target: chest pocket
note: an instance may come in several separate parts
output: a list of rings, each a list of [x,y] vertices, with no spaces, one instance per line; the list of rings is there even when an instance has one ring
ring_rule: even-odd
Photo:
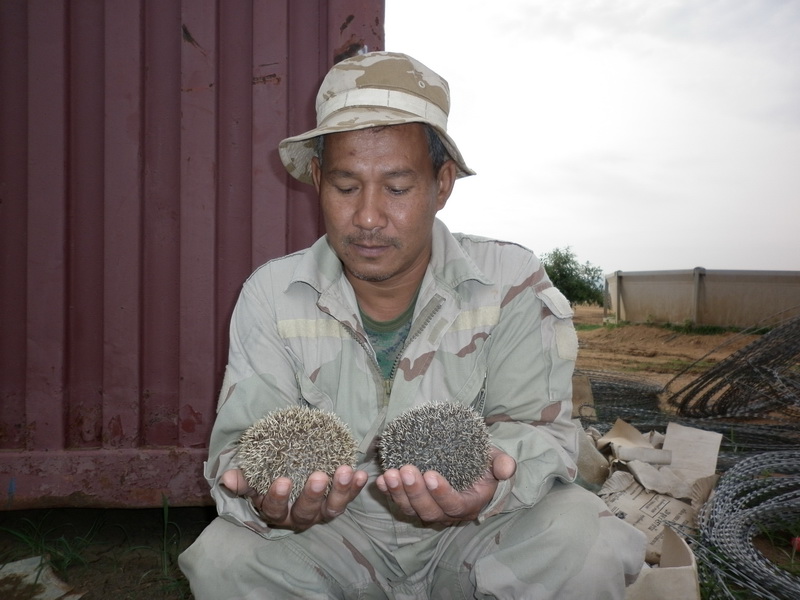
[[[559,357],[563,359],[576,361],[578,353],[578,338],[571,319],[574,314],[566,297],[555,286],[537,292],[537,296],[542,300],[554,318],[543,318],[543,330],[551,330]]]
[[[471,354],[473,368],[462,387],[455,396],[454,400],[462,404],[469,406],[480,414],[483,414],[485,399],[485,392],[488,368],[487,365],[487,359],[492,335],[488,335],[483,341],[481,345],[480,350],[475,353]]]
[[[317,387],[311,380],[305,372],[302,362],[300,360],[288,346],[284,346],[288,355],[291,359],[300,399],[321,410],[334,411],[334,404],[331,398]]]

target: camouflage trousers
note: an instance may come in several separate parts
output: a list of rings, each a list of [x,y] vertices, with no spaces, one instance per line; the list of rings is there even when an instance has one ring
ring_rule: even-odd
[[[645,536],[610,513],[601,499],[575,484],[558,484],[534,507],[491,517],[480,524],[474,523],[444,528],[423,540],[398,546],[386,540],[387,520],[371,520],[345,513],[329,523],[317,525],[304,532],[269,541],[246,528],[217,518],[180,557],[180,566],[190,582],[195,600],[320,599],[396,599],[400,600],[486,598],[513,599],[621,599],[644,563]]]

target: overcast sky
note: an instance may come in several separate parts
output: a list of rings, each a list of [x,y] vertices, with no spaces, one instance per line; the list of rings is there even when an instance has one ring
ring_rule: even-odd
[[[601,267],[604,272],[703,268],[718,269],[800,270],[800,0],[386,0],[386,50],[409,53],[450,81],[452,103],[449,130],[476,176],[460,180],[440,217],[453,229],[516,241],[540,254],[569,245],[580,260]]]

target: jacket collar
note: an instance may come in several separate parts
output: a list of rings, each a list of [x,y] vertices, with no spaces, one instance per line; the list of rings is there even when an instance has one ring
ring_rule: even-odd
[[[493,282],[484,274],[441,220],[435,219],[433,227],[432,254],[422,285],[423,294],[433,280],[437,285],[455,291],[458,286],[466,281],[473,280],[487,285]],[[336,286],[340,289],[336,296],[351,296],[355,300],[353,291],[344,274],[341,262],[328,243],[326,234],[316,241],[302,257],[295,270],[289,287],[296,283],[303,283],[313,287],[321,296],[333,291],[332,287]],[[341,288],[349,288],[348,292]]]

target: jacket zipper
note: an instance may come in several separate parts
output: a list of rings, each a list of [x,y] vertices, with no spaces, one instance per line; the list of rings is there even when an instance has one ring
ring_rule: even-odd
[[[369,358],[369,362],[374,373],[377,377],[379,381],[383,379],[381,371],[373,352],[367,341],[350,326],[342,323],[345,329],[362,348]],[[386,396],[381,404],[385,405],[388,401],[388,394]],[[384,393],[386,392],[384,384]]]
[[[401,350],[395,360],[389,377],[385,380],[372,350],[365,338],[348,325],[343,324],[348,333],[355,339],[368,355],[373,371],[382,383],[383,398],[380,403],[382,407],[388,405],[396,373],[404,353],[407,348],[425,329],[442,306],[445,299],[438,295],[431,299],[417,319],[418,325],[414,327],[407,337]]]
[[[400,363],[407,348],[424,330],[429,324],[440,309],[444,301],[442,297],[437,294],[425,307],[417,320],[418,325],[408,335],[401,350],[395,359],[389,378],[384,380],[384,389],[387,401],[391,393],[395,376]]]

